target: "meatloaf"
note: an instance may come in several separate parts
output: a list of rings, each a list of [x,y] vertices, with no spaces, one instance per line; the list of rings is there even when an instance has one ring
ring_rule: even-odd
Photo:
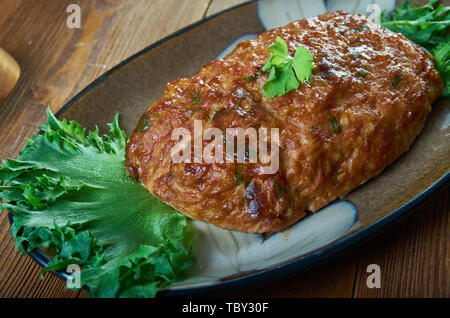
[[[143,115],[127,146],[127,167],[130,174],[139,179],[152,194],[191,218],[205,221],[226,229],[255,233],[280,231],[293,224],[310,212],[316,211],[382,172],[384,168],[409,149],[413,141],[421,130],[434,100],[442,93],[443,85],[440,76],[434,67],[432,56],[424,49],[402,36],[376,25],[365,17],[344,12],[332,12],[315,17],[295,21],[285,26],[264,32],[253,40],[242,42],[227,56],[207,64],[194,77],[176,79],[167,85],[163,97],[153,102]],[[215,127],[223,131],[229,127],[279,129],[280,162],[278,172],[271,174],[261,174],[262,163],[174,163],[170,154],[177,141],[170,138],[174,129],[182,127],[193,133],[194,120],[202,120],[203,129]],[[266,48],[275,42],[277,35],[286,41],[291,56],[301,44],[313,55],[314,65],[310,82],[301,83],[298,88],[280,97],[266,98],[263,89],[269,75],[260,71],[272,53]]]

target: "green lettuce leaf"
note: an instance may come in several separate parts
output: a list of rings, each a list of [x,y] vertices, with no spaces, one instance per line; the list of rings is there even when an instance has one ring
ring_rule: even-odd
[[[110,126],[110,135],[100,136],[98,129],[86,134],[86,129],[75,122],[58,121],[48,109],[48,122],[41,128],[43,132],[30,139],[17,160],[10,159],[4,160],[0,172],[0,209],[5,209],[13,214],[12,234],[16,241],[16,248],[21,248],[23,252],[30,251],[36,248],[50,248],[56,255],[43,272],[65,270],[69,264],[77,264],[82,268],[81,277],[82,286],[88,286],[92,297],[154,297],[158,290],[182,279],[184,272],[196,262],[191,251],[193,231],[187,222],[187,218],[153,196],[137,181],[129,177],[124,167],[126,136],[119,127],[117,115]]]
[[[416,43],[426,48],[434,56],[436,68],[440,73],[444,83],[445,89],[442,96],[446,97],[450,96],[450,53],[450,7],[446,6],[438,5],[439,0],[430,0],[427,5],[416,7],[412,7],[410,1],[408,0],[397,7],[392,16],[382,15],[381,20],[381,25],[386,28],[398,33],[402,33],[406,37]]]

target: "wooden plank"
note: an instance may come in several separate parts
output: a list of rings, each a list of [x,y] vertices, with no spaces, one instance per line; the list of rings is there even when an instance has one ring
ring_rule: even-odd
[[[4,21],[10,14],[13,11],[20,5],[23,0],[19,0],[15,1],[4,1],[0,2],[0,26]]]
[[[208,16],[212,15],[221,11],[232,7],[239,4],[247,2],[249,0],[213,0],[209,6],[206,15]]]
[[[435,198],[429,201],[415,213],[387,232],[362,247],[358,269],[354,297],[450,297],[450,283],[449,246],[448,237],[449,233],[450,189],[449,187]],[[376,264],[380,266],[381,288],[368,288],[366,282],[369,275],[366,271],[369,264]]]
[[[22,69],[22,76],[12,93],[0,106],[0,158],[15,157],[23,146],[25,137],[30,137],[39,125],[44,123],[46,105],[51,102],[51,108],[55,111],[79,91],[100,75],[124,59],[165,36],[202,18],[206,11],[210,0],[139,0],[131,1],[84,0],[76,1],[80,6],[82,13],[82,29],[69,29],[66,25],[66,6],[75,2],[68,0],[44,0],[30,1],[2,0],[0,6],[0,45],[16,58]],[[77,297],[79,293],[65,290],[63,281],[47,273],[43,281],[39,277],[40,269],[31,259],[13,251],[14,242],[9,234],[9,226],[6,215],[2,213],[0,217],[0,297]]]
[[[355,274],[358,256],[358,250],[355,250],[350,253],[343,255],[320,266],[295,276],[261,286],[255,287],[251,287],[244,291],[238,290],[234,292],[229,292],[221,296],[232,297],[285,298],[316,298],[320,297],[331,298],[348,298],[352,297]]]

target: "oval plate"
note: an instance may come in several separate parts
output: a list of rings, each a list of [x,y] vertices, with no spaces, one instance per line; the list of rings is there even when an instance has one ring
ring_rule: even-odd
[[[434,104],[424,129],[409,151],[377,177],[347,195],[345,201],[332,204],[298,223],[286,231],[264,240],[261,236],[222,230],[198,221],[193,222],[198,234],[194,247],[199,263],[189,274],[186,280],[159,292],[159,296],[196,294],[242,287],[274,280],[310,267],[345,251],[377,233],[411,211],[446,185],[450,179],[450,108],[448,99],[440,99]],[[92,130],[99,123],[111,122],[116,113],[120,114],[121,126],[130,135],[140,116],[152,101],[162,96],[166,83],[180,77],[191,77],[207,62],[215,59],[232,44],[241,38],[246,39],[264,30],[264,17],[257,3],[251,1],[222,12],[183,29],[143,50],[119,64],[89,85],[58,112],[57,116],[77,121]],[[31,257],[42,266],[46,266],[49,259],[41,250],[30,252]],[[65,279],[69,276],[59,272],[55,274]]]

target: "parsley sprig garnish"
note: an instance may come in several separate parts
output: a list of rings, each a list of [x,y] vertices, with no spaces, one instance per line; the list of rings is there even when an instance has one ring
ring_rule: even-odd
[[[276,96],[282,96],[287,93],[298,88],[300,83],[310,82],[312,69],[316,66],[313,63],[313,57],[307,49],[301,46],[298,47],[293,57],[289,55],[287,43],[283,39],[277,36],[275,43],[266,48],[273,53],[269,58],[262,70],[264,72],[270,71],[267,81],[263,87],[263,90],[267,98],[272,98]]]

